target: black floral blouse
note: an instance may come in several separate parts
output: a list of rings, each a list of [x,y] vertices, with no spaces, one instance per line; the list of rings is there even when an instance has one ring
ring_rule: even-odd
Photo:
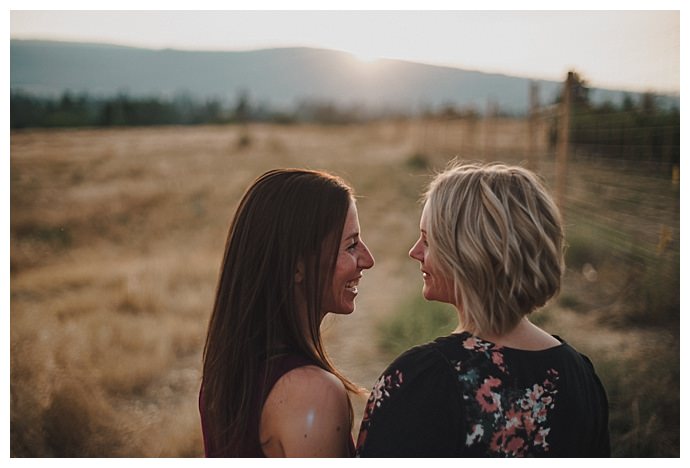
[[[565,457],[605,457],[610,455],[608,424],[608,406],[605,391],[589,359],[558,338],[562,345],[540,351],[525,351],[500,346],[466,333],[439,338],[428,344],[412,348],[393,362],[375,384],[366,407],[357,443],[357,455],[363,457],[447,457],[470,456],[509,457],[538,456]]]

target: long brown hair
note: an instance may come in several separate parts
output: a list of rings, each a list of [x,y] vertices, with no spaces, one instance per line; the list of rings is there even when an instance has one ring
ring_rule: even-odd
[[[349,391],[356,392],[358,388],[337,371],[326,355],[322,342],[319,328],[323,312],[321,307],[324,288],[330,282],[347,213],[354,195],[352,190],[342,179],[324,172],[299,169],[278,169],[267,172],[255,180],[245,193],[236,211],[228,235],[204,351],[202,393],[207,431],[216,450],[233,451],[232,442],[242,440],[251,418],[257,418],[250,407],[260,379],[265,379],[268,369],[260,376],[263,363],[281,347],[302,354],[338,377]],[[303,270],[303,284],[307,309],[308,333],[305,337],[295,294],[295,275],[299,264]]]

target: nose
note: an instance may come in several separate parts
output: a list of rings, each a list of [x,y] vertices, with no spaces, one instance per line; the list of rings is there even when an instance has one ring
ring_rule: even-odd
[[[424,259],[423,255],[422,242],[421,236],[415,243],[407,254],[413,259],[418,261],[423,264],[423,259]]]
[[[359,258],[359,264],[360,268],[365,269],[369,269],[373,267],[375,263],[375,261],[370,251],[366,245],[360,240],[360,242],[363,248],[363,251]]]

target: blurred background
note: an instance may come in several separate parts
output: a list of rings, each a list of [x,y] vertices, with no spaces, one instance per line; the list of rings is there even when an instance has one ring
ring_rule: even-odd
[[[245,188],[266,169],[291,166],[326,170],[340,175],[356,188],[363,237],[377,261],[361,282],[356,311],[348,317],[326,317],[323,328],[327,349],[338,367],[361,386],[369,389],[387,364],[406,348],[451,332],[455,315],[450,307],[423,301],[418,266],[406,254],[418,235],[420,196],[433,173],[454,159],[522,164],[542,175],[563,211],[567,230],[567,270],[560,296],[532,316],[534,321],[590,357],[608,390],[613,456],[679,457],[680,321],[680,11],[13,11],[10,17],[10,455],[16,457],[74,456],[195,457],[203,455],[197,404],[203,344],[229,221]],[[365,398],[354,398],[356,436]]]

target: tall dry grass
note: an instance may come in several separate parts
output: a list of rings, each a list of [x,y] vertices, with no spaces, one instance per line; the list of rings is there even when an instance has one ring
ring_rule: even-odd
[[[197,405],[203,343],[228,223],[244,188],[258,175],[273,167],[296,166],[330,170],[350,181],[358,193],[362,233],[377,260],[376,266],[364,275],[356,312],[348,317],[328,317],[323,327],[327,347],[337,365],[363,387],[370,387],[390,357],[377,346],[381,324],[394,321],[402,296],[418,286],[418,267],[406,256],[417,235],[420,194],[433,169],[442,167],[454,155],[474,160],[486,155],[516,163],[526,159],[526,122],[505,119],[491,125],[494,135],[483,135],[487,127],[476,121],[394,121],[352,126],[272,125],[183,127],[99,130],[24,131],[11,134],[11,260],[10,450],[12,456],[201,456],[202,448]],[[573,281],[565,293],[578,298],[576,309],[599,301],[608,291]],[[605,338],[633,325],[624,321],[613,324],[590,319],[576,325],[585,337],[590,327]],[[617,361],[616,348],[596,349],[593,359]],[[554,171],[546,158],[540,168],[548,178]],[[358,421],[364,401],[354,400]],[[540,151],[545,154],[545,132],[543,128]]]

